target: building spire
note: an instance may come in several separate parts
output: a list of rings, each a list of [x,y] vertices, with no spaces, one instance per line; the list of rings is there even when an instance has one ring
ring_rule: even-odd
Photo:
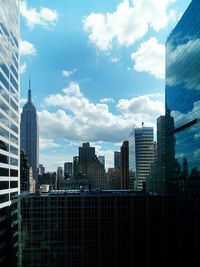
[[[32,99],[31,87],[31,83],[30,74],[29,75],[29,83],[28,96],[28,102],[31,103]]]

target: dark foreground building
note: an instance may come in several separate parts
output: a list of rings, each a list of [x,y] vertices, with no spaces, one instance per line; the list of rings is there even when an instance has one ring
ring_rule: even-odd
[[[19,230],[19,267],[52,267],[75,266],[79,267],[110,266],[177,266],[199,266],[199,241],[200,225],[199,212],[200,202],[196,199],[172,196],[152,196],[137,194],[130,191],[117,191],[107,191],[99,193],[74,191],[68,192],[53,192],[45,194],[35,194],[21,195],[18,199],[18,207],[22,208],[18,210]]]

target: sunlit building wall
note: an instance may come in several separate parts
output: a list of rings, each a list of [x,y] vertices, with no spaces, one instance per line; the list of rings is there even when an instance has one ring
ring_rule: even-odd
[[[19,92],[20,88],[19,81],[19,0],[7,0],[5,1],[0,1],[0,266],[11,266],[9,251],[10,251],[10,231],[9,227],[10,223],[9,216],[9,207],[11,203],[11,198],[19,193],[20,189],[19,173],[20,155],[19,145],[20,141],[19,134]]]
[[[145,183],[146,183],[146,179],[149,174],[151,169],[151,165],[154,161],[155,156],[154,153],[154,145],[153,128],[151,127],[142,127],[140,128],[133,128],[129,138],[129,189],[142,190]]]

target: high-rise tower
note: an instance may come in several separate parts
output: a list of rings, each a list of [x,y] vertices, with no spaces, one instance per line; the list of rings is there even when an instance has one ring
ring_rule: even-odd
[[[199,17],[200,9],[200,0],[193,0],[188,8],[174,29],[169,36],[166,43],[166,115],[172,118],[174,124],[166,129],[172,141],[167,144],[167,147],[171,147],[171,154],[173,155],[174,161],[171,160],[169,166],[167,166],[166,173],[169,186],[168,190],[178,192],[200,193],[200,122],[200,77],[199,73],[200,67],[200,21]],[[170,132],[168,128],[171,128]]]
[[[0,1],[0,266],[11,266],[9,253],[10,247],[9,208],[12,196],[16,195],[20,192],[19,169],[20,154],[19,143],[19,89],[20,91],[19,82],[19,0],[7,0],[5,1]]]
[[[133,128],[129,138],[129,188],[131,189],[142,190],[147,177],[150,173],[151,165],[154,161],[154,147],[153,128],[151,127],[142,127],[140,128]]]
[[[28,157],[28,160],[29,164],[32,168],[33,173],[33,177],[37,183],[38,175],[38,170],[39,154],[38,156],[39,151],[39,147],[38,124],[38,119],[36,109],[32,102],[32,96],[30,80],[29,78],[28,102],[23,106],[23,111],[21,115],[21,149],[25,151]]]

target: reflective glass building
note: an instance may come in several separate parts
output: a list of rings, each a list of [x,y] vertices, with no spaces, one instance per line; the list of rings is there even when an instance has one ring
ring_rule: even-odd
[[[155,162],[154,161],[154,145],[153,128],[151,127],[142,127],[140,128],[133,128],[129,138],[129,189],[142,190],[143,186],[146,181],[146,179],[150,172],[151,163]]]
[[[9,255],[10,245],[10,229],[9,208],[12,196],[18,194],[20,186],[19,183],[19,160],[20,156],[19,149],[19,55],[18,51],[19,43],[19,0],[7,0],[5,1],[0,1],[0,266],[11,266]]]
[[[30,85],[30,81],[29,80],[28,100],[26,104],[24,105],[22,114],[21,115],[21,126],[20,124],[21,130],[21,149],[25,151],[27,155],[29,164],[32,168],[33,173],[33,177],[37,183],[38,177],[39,157],[39,144],[38,123],[38,119],[36,109],[32,102],[32,97]]]
[[[200,15],[200,0],[193,0],[183,16],[168,38],[166,45],[166,115],[171,121],[166,130],[171,137],[172,143],[169,144],[168,148],[171,147],[171,152],[169,151],[173,159],[167,169],[166,175],[169,182],[171,178],[171,186],[177,191],[200,192]]]

